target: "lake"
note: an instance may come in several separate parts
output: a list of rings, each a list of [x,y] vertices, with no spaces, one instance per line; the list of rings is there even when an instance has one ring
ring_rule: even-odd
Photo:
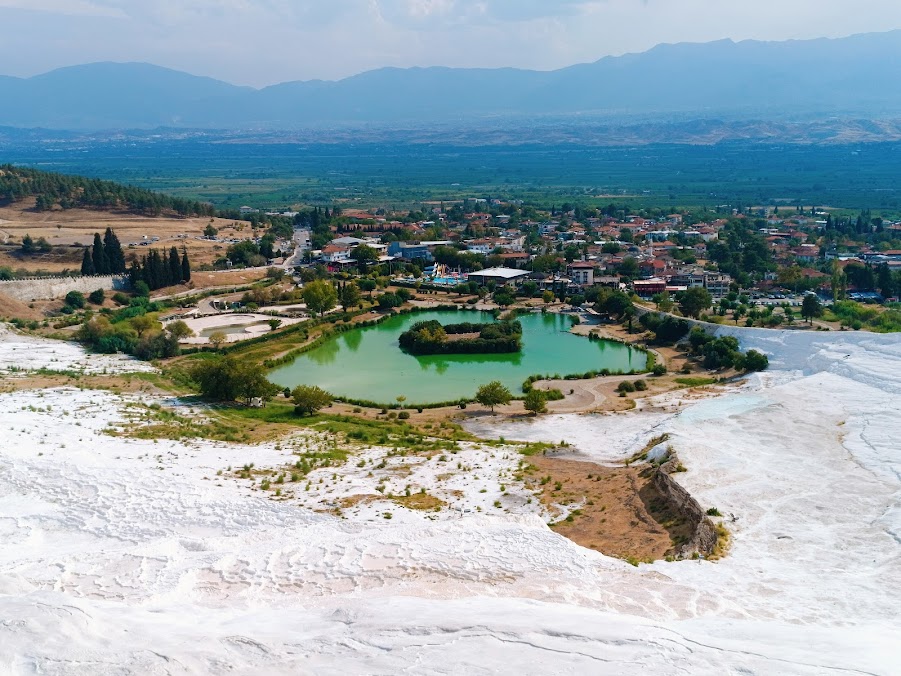
[[[398,337],[414,323],[435,319],[444,324],[495,321],[490,313],[435,311],[393,317],[376,326],[351,330],[298,357],[293,363],[273,370],[268,379],[281,386],[317,385],[336,395],[352,399],[392,404],[398,396],[405,396],[407,405],[438,403],[473,397],[479,385],[495,380],[501,381],[516,395],[520,394],[523,381],[533,374],[571,374],[604,369],[627,372],[646,368],[646,353],[612,341],[594,341],[568,332],[574,320],[568,315],[532,313],[517,316],[523,328],[523,350],[518,354],[412,356],[400,351]]]

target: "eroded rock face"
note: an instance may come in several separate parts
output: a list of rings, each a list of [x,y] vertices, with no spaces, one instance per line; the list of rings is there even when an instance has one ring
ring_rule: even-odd
[[[705,556],[710,555],[715,550],[717,543],[717,533],[714,525],[700,505],[671,475],[680,465],[678,458],[675,453],[671,453],[668,460],[655,471],[653,480],[655,486],[661,494],[670,504],[670,508],[692,524],[694,535],[688,542],[676,547],[676,555],[680,558],[690,556],[696,552]]]

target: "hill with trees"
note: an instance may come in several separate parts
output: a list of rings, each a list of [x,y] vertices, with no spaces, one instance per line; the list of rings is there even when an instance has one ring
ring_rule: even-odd
[[[59,208],[64,210],[74,208],[118,209],[149,216],[158,216],[168,213],[184,216],[214,216],[217,212],[211,204],[184,199],[114,182],[78,176],[46,172],[7,164],[0,166],[0,206],[12,204],[30,197],[35,198],[35,211],[46,211]]]

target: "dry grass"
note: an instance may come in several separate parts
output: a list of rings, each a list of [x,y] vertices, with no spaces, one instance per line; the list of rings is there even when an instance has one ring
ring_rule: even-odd
[[[82,247],[91,244],[95,232],[102,233],[108,226],[114,230],[121,241],[127,257],[145,252],[149,246],[128,247],[129,243],[140,243],[144,236],[161,238],[152,245],[158,247],[185,246],[195,267],[211,263],[225,252],[227,243],[197,239],[212,219],[206,218],[151,218],[122,212],[79,209],[33,212],[33,200],[0,209],[0,240],[5,246],[0,247],[0,266],[36,271],[59,272],[65,269],[80,269]],[[215,218],[213,224],[223,237],[244,239],[251,236],[250,224]],[[51,253],[33,256],[22,256],[18,251],[22,238],[28,233],[35,239],[43,237],[55,248]]]
[[[671,554],[674,546],[691,537],[691,525],[671,511],[663,497],[654,486],[647,468],[608,468],[590,463],[533,455],[524,479],[537,493],[541,501],[552,513],[560,511],[555,505],[565,505],[574,510],[571,515],[553,526],[555,531],[582,546],[633,562],[660,560]]]

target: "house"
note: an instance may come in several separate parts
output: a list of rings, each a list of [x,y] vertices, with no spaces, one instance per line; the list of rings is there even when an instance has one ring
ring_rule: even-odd
[[[329,244],[321,250],[321,260],[325,263],[330,264],[345,261],[349,261],[351,257],[351,247],[341,246],[333,244]]]
[[[532,273],[527,271],[510,268],[492,268],[475,272],[469,274],[468,279],[482,285],[486,285],[492,281],[500,287],[509,283],[519,284]]]
[[[634,292],[641,298],[650,298],[656,294],[664,292],[667,288],[667,284],[665,280],[659,277],[656,277],[644,280],[637,280],[632,283]]]
[[[588,262],[572,262],[567,269],[567,274],[574,284],[580,286],[594,286],[594,273],[595,267],[594,263]]]

